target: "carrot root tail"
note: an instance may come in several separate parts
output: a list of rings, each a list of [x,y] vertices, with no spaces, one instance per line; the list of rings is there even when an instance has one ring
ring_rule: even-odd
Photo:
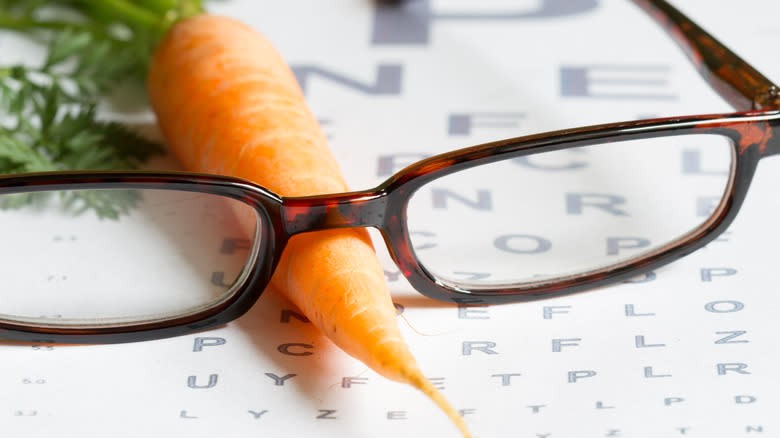
[[[418,389],[431,399],[447,416],[450,419],[465,438],[471,438],[472,436],[463,418],[433,384],[419,372],[411,375],[407,375],[408,380],[407,383]]]

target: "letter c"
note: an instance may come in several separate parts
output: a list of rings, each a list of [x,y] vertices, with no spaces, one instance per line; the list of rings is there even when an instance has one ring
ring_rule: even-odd
[[[280,353],[293,356],[308,356],[314,354],[309,351],[302,351],[298,350],[294,351],[292,350],[293,348],[310,349],[314,348],[311,344],[298,343],[286,343],[278,346],[277,349]]]

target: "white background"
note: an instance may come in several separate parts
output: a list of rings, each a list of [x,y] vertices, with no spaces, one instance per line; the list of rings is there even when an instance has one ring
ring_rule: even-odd
[[[574,296],[531,303],[464,310],[419,296],[402,279],[389,282],[395,301],[405,307],[400,326],[427,376],[443,378],[443,393],[459,409],[469,410],[465,418],[476,437],[749,437],[778,435],[778,362],[777,235],[779,164],[771,158],[761,164],[740,216],[723,239],[655,273],[655,281],[617,286]],[[211,10],[244,20],[267,35],[292,65],[314,65],[372,85],[378,63],[403,65],[401,95],[372,96],[319,77],[309,78],[306,97],[331,138],[332,147],[352,188],[369,188],[386,178],[377,174],[379,156],[393,153],[432,154],[495,139],[582,125],[642,117],[730,111],[727,105],[707,87],[671,40],[628,1],[602,0],[595,11],[564,18],[473,22],[433,21],[428,45],[375,47],[370,44],[373,5],[360,0],[263,2],[232,0],[210,4]],[[70,436],[299,437],[457,436],[457,432],[429,401],[414,390],[384,380],[338,350],[305,322],[280,322],[281,312],[293,306],[270,290],[248,315],[225,327],[181,338],[123,345],[37,346],[15,343],[0,343],[0,424],[6,437]],[[675,3],[771,78],[780,78],[778,8],[774,1],[715,2],[688,0]],[[666,83],[653,91],[676,96],[672,99],[610,99],[561,97],[559,75],[561,67],[582,65],[664,66]],[[471,111],[520,112],[526,115],[515,128],[475,128],[469,136],[448,136],[447,115]],[[510,2],[432,1],[435,11],[504,10],[517,7]],[[31,54],[28,44],[7,35],[0,42],[5,63]],[[283,343],[307,343],[313,355],[297,357],[281,354],[276,348]],[[497,354],[463,353],[467,342],[490,342]],[[707,312],[708,302],[740,302],[740,312]],[[718,364],[747,364],[747,373],[718,374]],[[226,343],[192,351],[198,337],[221,338]],[[701,280],[704,269],[734,270],[737,274]],[[219,377],[212,388],[189,388],[188,377],[205,386],[211,374]],[[715,344],[716,340],[741,330],[740,343]],[[297,374],[279,387],[267,374]],[[588,371],[596,374],[570,384],[568,374]],[[149,123],[148,112],[124,115],[135,122]],[[349,388],[341,386],[344,377],[368,378]],[[553,340],[577,344],[553,353]],[[335,420],[315,418],[325,410],[335,410]],[[498,374],[519,373],[504,387]],[[382,253],[391,280],[397,270]],[[531,10],[539,3],[524,0],[521,6]],[[626,316],[627,304],[638,314],[654,315]],[[643,336],[645,348],[637,348],[637,336]],[[658,377],[645,377],[646,366]]]

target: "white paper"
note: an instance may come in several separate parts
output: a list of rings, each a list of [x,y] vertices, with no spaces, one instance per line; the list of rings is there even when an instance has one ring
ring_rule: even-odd
[[[636,281],[576,295],[521,304],[463,308],[424,298],[407,284],[376,239],[395,302],[404,309],[399,325],[421,366],[464,417],[475,437],[591,438],[602,437],[780,437],[777,413],[780,402],[777,272],[780,163],[771,158],[761,163],[739,216],[726,234],[701,250]],[[727,112],[731,109],[707,86],[674,43],[629,1],[490,1],[431,0],[413,2],[430,12],[398,43],[379,31],[374,5],[367,0],[263,2],[233,0],[207,3],[211,11],[239,18],[266,34],[296,69],[314,113],[319,118],[352,189],[374,187],[401,167],[425,156],[492,140],[576,126],[648,117]],[[459,436],[452,424],[419,391],[383,379],[336,348],[317,331],[291,314],[292,304],[268,290],[247,315],[224,327],[173,339],[117,345],[30,345],[12,342],[0,343],[0,435],[9,437],[104,436],[348,437]],[[769,77],[780,78],[778,3],[769,0],[732,3],[690,0],[674,2]],[[28,43],[4,33],[0,45],[6,63],[37,58]],[[586,71],[589,96],[561,77]],[[138,123],[150,123],[150,113],[124,115]],[[14,254],[2,254],[5,266],[14,264]]]

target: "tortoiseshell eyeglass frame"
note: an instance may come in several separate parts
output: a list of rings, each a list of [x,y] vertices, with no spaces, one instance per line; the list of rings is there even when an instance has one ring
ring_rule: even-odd
[[[240,200],[255,208],[262,223],[256,262],[244,284],[237,285],[229,298],[196,313],[161,321],[73,327],[33,325],[0,319],[0,337],[27,341],[100,343],[138,341],[186,334],[226,323],[245,313],[263,292],[289,239],[299,233],[336,228],[357,227],[375,227],[380,230],[398,267],[414,288],[431,298],[453,302],[507,303],[568,294],[603,286],[633,277],[675,260],[705,245],[727,228],[743,201],[759,159],[780,152],[780,90],[774,84],[668,3],[661,0],[632,0],[663,26],[684,50],[707,82],[739,112],[735,113],[678,117],[625,122],[571,129],[502,140],[458,150],[429,158],[405,168],[374,189],[340,194],[294,198],[283,198],[250,182],[230,177],[186,173],[140,172],[82,172],[15,175],[0,177],[0,194],[50,190],[110,188],[146,188],[180,190],[216,194]],[[415,258],[405,221],[406,208],[410,195],[423,185],[439,177],[474,166],[525,155],[621,140],[708,133],[732,138],[735,158],[732,177],[723,201],[709,220],[679,240],[627,262],[565,278],[500,289],[456,290],[435,280]]]

